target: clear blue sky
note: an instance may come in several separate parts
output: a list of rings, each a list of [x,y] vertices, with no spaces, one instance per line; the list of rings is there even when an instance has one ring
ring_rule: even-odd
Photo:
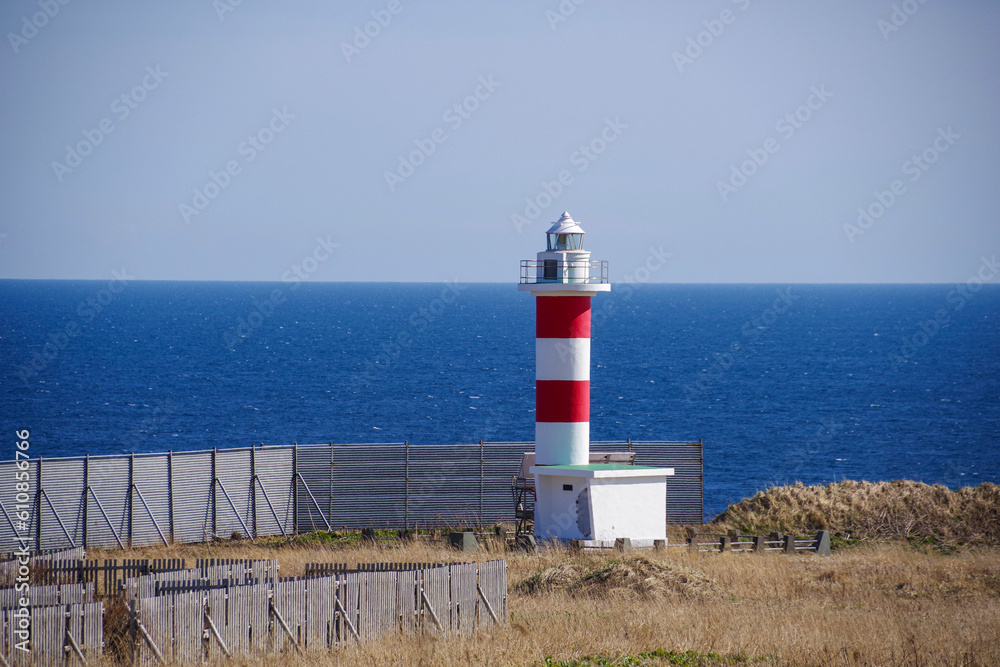
[[[7,0],[0,11],[4,42],[0,49],[0,160],[0,278],[110,278],[116,269],[140,279],[275,280],[305,260],[312,281],[517,281],[518,261],[541,249],[543,229],[567,209],[584,225],[595,258],[610,260],[613,282],[646,263],[653,249],[672,255],[649,279],[656,282],[958,282],[974,275],[982,259],[1000,252],[1000,94],[1000,4],[987,1],[852,0],[818,3],[715,0],[708,2],[391,2],[337,3],[248,0],[109,1]],[[860,206],[874,215],[856,227]]]

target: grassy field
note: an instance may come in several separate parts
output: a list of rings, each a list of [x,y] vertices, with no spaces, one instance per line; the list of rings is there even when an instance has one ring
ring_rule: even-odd
[[[969,548],[946,554],[933,549],[919,550],[905,544],[874,544],[838,550],[828,559],[813,555],[689,554],[686,549],[653,552],[572,554],[556,547],[533,554],[507,553],[511,586],[509,627],[467,636],[396,636],[319,658],[269,657],[228,663],[241,665],[313,664],[318,665],[515,665],[538,664],[579,665],[1000,665],[1000,550],[990,547]],[[301,574],[306,562],[455,561],[467,559],[439,544],[376,547],[303,545],[259,546],[244,542],[115,553],[119,557],[233,557],[278,558],[283,575]],[[478,559],[495,558],[498,554],[480,554]]]
[[[394,636],[320,657],[273,656],[227,661],[228,665],[546,665],[832,665],[1000,666],[1000,547],[993,538],[1000,525],[997,485],[956,491],[908,482],[872,485],[852,482],[824,487],[781,486],[730,507],[707,530],[727,528],[796,530],[802,535],[817,527],[834,531],[838,547],[828,559],[810,554],[693,554],[684,549],[624,553],[606,552],[572,553],[555,545],[532,554],[495,551],[466,556],[429,541],[364,545],[354,536],[305,535],[292,542],[253,543],[241,541],[89,554],[93,557],[277,558],[284,576],[302,574],[306,562],[431,562],[505,557],[509,565],[509,624],[502,629],[457,636]],[[670,541],[683,541],[684,530],[676,531]]]

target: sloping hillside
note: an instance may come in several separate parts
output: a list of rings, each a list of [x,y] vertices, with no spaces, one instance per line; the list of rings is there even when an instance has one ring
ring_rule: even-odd
[[[842,537],[865,539],[905,538],[939,543],[1000,544],[1000,485],[986,483],[953,491],[943,486],[903,480],[888,482],[844,481],[828,485],[807,486],[799,484],[771,488],[730,507],[712,521],[712,526],[720,528],[735,528],[748,533],[761,534],[779,531],[803,534],[822,529],[829,530]]]

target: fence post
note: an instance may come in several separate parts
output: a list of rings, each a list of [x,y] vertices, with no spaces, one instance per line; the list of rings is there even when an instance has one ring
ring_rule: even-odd
[[[175,525],[174,506],[173,483],[173,466],[172,449],[167,453],[167,474],[168,496],[168,508],[169,524],[170,540],[172,544],[175,543]]]
[[[703,450],[703,443],[702,438],[699,438],[698,445],[698,481],[699,511],[699,515],[703,517],[705,516],[704,507],[704,473]]]
[[[720,537],[719,542],[719,547],[720,553],[725,552],[731,549],[731,545],[732,539],[730,535],[725,535]]]
[[[792,533],[784,536],[784,543],[783,547],[786,554],[795,554],[795,537]]]
[[[404,498],[404,528],[409,528],[409,491],[410,487],[409,450],[409,444],[407,439],[404,443],[404,454],[405,458],[404,471],[404,481],[405,485]]]
[[[42,484],[42,457],[39,455],[37,464],[36,487],[35,499],[36,501],[36,552],[42,553],[42,493],[43,489]]]
[[[128,514],[128,538],[127,542],[130,549],[133,545],[133,514],[134,468],[134,451],[129,454],[128,475],[128,481],[129,487],[126,502]]]
[[[330,448],[330,459],[328,491],[328,510],[327,514],[328,522],[331,527],[333,526],[333,510],[334,504],[333,500],[334,490],[334,446],[332,440],[329,444]]]
[[[297,460],[297,443],[293,443],[292,456],[292,469],[293,499],[293,516],[292,535],[298,535],[298,483]]]
[[[130,655],[132,664],[136,663],[137,643],[137,611],[136,609],[137,601],[133,599],[129,603],[129,639]],[[106,570],[106,578],[109,573]],[[125,578],[123,571],[123,579]]]
[[[480,478],[479,501],[479,511],[478,522],[479,526],[483,526],[484,504],[484,448],[482,439],[479,440],[480,456]]]
[[[250,498],[252,517],[252,525],[251,529],[252,533],[252,539],[256,539],[258,535],[257,520],[256,491],[256,482],[255,453],[256,447],[251,446],[250,451],[250,478],[249,482],[250,486]]]
[[[212,533],[210,541],[214,541],[217,535],[217,498],[216,487],[217,475],[216,460],[217,449],[213,446],[211,458],[211,490],[210,497],[212,509]]]
[[[699,549],[698,540],[698,535],[694,534],[692,537],[688,538],[688,547],[690,552],[694,553],[698,553]]]
[[[830,537],[829,532],[824,530],[818,532],[815,538],[815,550],[818,555],[825,556],[830,556]]]
[[[734,529],[730,529],[726,532],[729,538],[729,544],[728,548],[732,551],[734,543],[743,541],[742,536],[739,530]],[[737,548],[742,551],[744,547],[742,545]]]
[[[753,544],[753,551],[757,553],[766,553],[766,546],[765,542],[767,538],[764,536],[758,535],[752,536]]]
[[[88,491],[89,483],[89,453],[84,456],[83,487],[83,505],[82,509],[83,531],[83,546],[86,551],[88,545],[88,517],[89,495]]]

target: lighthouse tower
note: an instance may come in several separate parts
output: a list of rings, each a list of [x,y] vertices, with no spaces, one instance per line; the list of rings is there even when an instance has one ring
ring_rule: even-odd
[[[590,347],[591,298],[600,292],[610,291],[606,262],[590,262],[590,252],[583,249],[584,232],[567,211],[547,232],[546,250],[538,253],[536,261],[522,260],[520,291],[530,291],[536,298],[536,366],[535,463],[543,465],[589,463]]]
[[[530,292],[536,299],[536,357],[535,466],[530,469],[536,480],[535,533],[538,539],[576,539],[614,542],[619,536],[641,541],[665,539],[666,476],[673,475],[673,469],[590,463],[590,365],[591,299],[599,293],[610,291],[606,261],[592,261],[583,246],[584,231],[567,211],[546,231],[546,248],[533,260],[522,260],[519,290]]]

